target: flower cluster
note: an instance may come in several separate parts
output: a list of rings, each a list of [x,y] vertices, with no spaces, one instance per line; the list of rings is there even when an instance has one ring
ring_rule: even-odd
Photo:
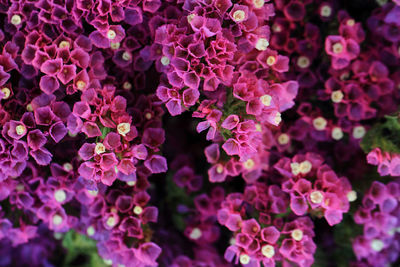
[[[364,196],[361,207],[356,212],[354,216],[355,222],[363,225],[363,235],[357,236],[353,243],[353,248],[358,261],[367,263],[371,266],[383,266],[395,262],[399,255],[400,235],[400,227],[399,204],[398,200],[400,193],[399,182],[391,182],[386,185],[379,182],[375,181]]]
[[[400,1],[376,0],[362,6],[337,0],[324,1],[316,0],[118,0],[2,0],[0,4],[0,199],[0,265],[67,266],[87,258],[88,265],[99,266],[98,255],[108,265],[123,267],[171,266],[176,267],[199,266],[317,266],[324,256],[329,260],[346,250],[337,265],[384,266],[399,259],[399,228],[400,126],[398,113],[400,104]],[[352,219],[364,228],[360,235]],[[380,179],[371,164],[379,167]]]

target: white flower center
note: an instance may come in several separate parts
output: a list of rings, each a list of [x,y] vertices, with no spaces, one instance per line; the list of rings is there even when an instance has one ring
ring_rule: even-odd
[[[343,92],[340,90],[336,90],[331,93],[331,98],[332,102],[336,103],[340,103],[343,100],[344,96]]]
[[[106,150],[106,149],[103,143],[96,143],[95,149],[95,153],[97,154],[101,154],[105,152]]]
[[[248,170],[252,169],[255,165],[255,164],[254,160],[250,159],[248,159],[248,160],[243,163],[245,164],[243,164],[246,169]]]
[[[290,138],[288,134],[284,133],[283,133],[279,135],[278,139],[278,143],[281,145],[285,145],[289,143],[290,142]]]
[[[262,8],[264,5],[265,1],[263,0],[253,0],[253,4],[255,8]]]
[[[126,61],[132,60],[131,59],[131,54],[129,52],[125,51],[122,55],[122,58]]]
[[[320,15],[323,17],[330,17],[332,13],[332,9],[329,5],[325,5],[321,8],[320,13]]]
[[[111,49],[116,50],[120,48],[120,42],[111,42],[110,45]]]
[[[353,132],[353,137],[356,139],[360,139],[364,137],[366,133],[366,131],[364,127],[360,125],[361,126],[358,126],[354,127]]]
[[[128,123],[120,123],[119,125],[118,123],[117,129],[118,133],[123,136],[126,136],[130,131],[130,124]]]
[[[139,215],[143,212],[143,208],[140,206],[135,206],[133,210],[133,212],[137,215]]]
[[[166,66],[170,64],[170,59],[168,57],[164,56],[161,58],[161,61],[162,65]]]
[[[17,26],[17,25],[21,24],[21,20],[22,21],[20,16],[16,14],[12,16],[11,21],[12,24]]]
[[[276,61],[276,60],[275,56],[268,56],[267,60],[266,61],[267,65],[270,66],[274,65]]]
[[[317,204],[318,204],[322,203],[323,199],[323,194],[319,191],[313,191],[310,195],[310,199],[312,203]]]
[[[60,203],[64,202],[66,200],[67,196],[65,191],[61,189],[59,189],[54,192],[54,194],[55,200]]]
[[[245,18],[245,12],[242,10],[237,10],[233,13],[233,17],[234,21],[238,22],[242,22]]]
[[[56,214],[55,214],[52,219],[53,224],[56,225],[60,225],[63,221],[63,219],[60,215]]]
[[[339,139],[343,138],[344,135],[342,129],[339,127],[334,127],[332,130],[332,131],[331,135],[334,140],[341,140]]]
[[[302,162],[301,161],[299,168],[300,173],[305,174],[306,174],[311,171],[312,167],[312,165],[310,161],[306,160]]]
[[[383,249],[384,245],[383,241],[382,241],[378,239],[373,239],[370,244],[372,249],[377,252],[379,252]]]
[[[356,191],[352,190],[353,191],[349,191],[347,194],[347,198],[349,202],[352,202],[356,200],[357,199],[357,195]]]
[[[16,126],[15,130],[18,136],[19,135],[23,135],[26,131],[26,127],[23,125],[19,125],[17,126]]]
[[[65,41],[61,41],[59,44],[59,48],[69,48],[70,47],[70,43],[69,42],[64,40]]]
[[[275,254],[275,250],[273,246],[269,245],[264,245],[261,250],[263,255],[268,258],[272,258]]]
[[[315,129],[320,131],[325,130],[325,129],[327,125],[327,120],[322,117],[318,117],[313,120],[313,125]]]
[[[107,34],[107,38],[111,40],[115,39],[116,37],[116,32],[113,30],[108,30]]]
[[[93,236],[95,233],[95,228],[93,226],[89,226],[87,229],[87,231],[86,231],[88,236]]]
[[[255,48],[260,51],[265,51],[269,45],[269,43],[267,39],[265,38],[259,38],[257,41]]]
[[[267,107],[271,105],[272,98],[271,95],[270,95],[267,94],[262,96],[261,95],[260,100],[264,106],[268,106]]]
[[[250,257],[246,254],[241,254],[240,257],[240,263],[244,265],[249,263],[250,261]]]
[[[297,60],[297,65],[301,68],[305,68],[309,67],[310,63],[310,61],[308,57],[304,56],[300,56]]]
[[[199,239],[202,235],[202,231],[198,228],[194,228],[191,232],[189,236],[191,239],[195,240]]]
[[[292,231],[291,235],[293,239],[297,241],[301,241],[303,238],[303,231],[299,229],[296,229]]]
[[[77,89],[81,90],[85,89],[86,85],[86,82],[85,82],[81,80],[80,80],[76,82]]]
[[[341,53],[343,50],[343,45],[340,43],[335,43],[332,47],[334,53],[337,54]]]

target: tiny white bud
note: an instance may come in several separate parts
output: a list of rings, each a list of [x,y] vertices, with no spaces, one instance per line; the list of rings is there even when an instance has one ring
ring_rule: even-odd
[[[280,111],[279,113],[278,111],[275,116],[274,121],[276,125],[279,125],[282,120],[281,115]]]
[[[290,164],[292,174],[294,175],[298,175],[300,172],[300,164],[296,162],[294,162]]]
[[[116,50],[120,48],[120,42],[111,42],[110,45],[111,49]]]
[[[126,182],[128,186],[134,186],[136,183],[136,181],[130,181]]]
[[[329,5],[325,5],[321,7],[320,11],[320,15],[323,17],[330,17],[332,13],[332,9]]]
[[[115,218],[112,216],[108,217],[108,218],[106,222],[107,226],[112,227],[114,227],[116,224],[117,223]]]
[[[76,86],[78,90],[82,90],[85,89],[86,85],[86,82],[85,82],[81,80],[80,80],[76,82]]]
[[[268,56],[267,60],[266,61],[267,65],[270,66],[274,65],[276,61],[276,60],[275,56]]]
[[[96,143],[95,149],[95,153],[97,154],[101,154],[105,152],[106,150],[106,148],[103,143]]]
[[[59,48],[69,48],[70,47],[70,43],[67,41],[64,40],[59,43]]]
[[[306,68],[310,66],[310,62],[311,63],[309,58],[305,56],[300,56],[297,60],[297,65],[301,68]]]
[[[265,2],[264,0],[253,0],[253,4],[255,8],[259,8],[258,9],[263,7]]]
[[[63,169],[68,172],[72,170],[73,170],[73,165],[72,164],[67,162],[68,163],[64,163],[63,165]]]
[[[125,83],[124,81],[123,88],[123,89],[128,90],[130,90],[132,88],[132,84],[130,82],[126,81]]]
[[[335,54],[338,54],[342,52],[343,50],[343,45],[340,43],[335,43],[334,45],[333,43],[332,49]]]
[[[23,125],[19,125],[17,126],[16,126],[15,130],[18,136],[19,135],[24,135],[26,132],[26,127]]]

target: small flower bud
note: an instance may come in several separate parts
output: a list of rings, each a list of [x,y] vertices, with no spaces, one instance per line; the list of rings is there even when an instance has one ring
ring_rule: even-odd
[[[191,14],[187,16],[187,19],[190,24],[191,22],[194,18],[196,15],[197,14]]]
[[[221,165],[223,164],[218,164],[216,170],[217,173],[219,174],[223,173],[224,169],[225,168]]]
[[[68,163],[64,163],[63,165],[63,169],[68,172],[72,170],[73,170],[73,165],[72,164],[67,162]]]
[[[132,88],[132,84],[129,82],[127,81],[123,83],[123,89],[128,90],[130,90]]]
[[[281,115],[280,111],[279,113],[278,111],[275,116],[274,121],[276,125],[279,125],[282,120]]]
[[[348,19],[346,23],[347,25],[351,27],[355,25],[355,20],[353,19]]]
[[[128,186],[132,186],[130,187],[135,186],[136,182],[137,181],[129,181],[127,182],[126,182]]]
[[[111,227],[111,228],[115,226],[117,222],[116,223],[116,219],[112,216],[108,217],[108,218],[106,222],[107,226]]]

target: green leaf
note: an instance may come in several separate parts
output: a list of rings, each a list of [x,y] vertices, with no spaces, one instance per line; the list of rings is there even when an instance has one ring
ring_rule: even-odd
[[[397,116],[385,116],[386,120],[384,123],[380,123],[372,127],[367,133],[360,144],[365,153],[369,152],[375,148],[379,148],[383,151],[388,152],[400,153],[400,124]]]
[[[104,262],[102,258],[98,254],[97,249],[96,242],[88,237],[71,230],[65,234],[63,239],[62,244],[67,250],[65,258],[62,266],[68,266],[91,267],[93,266],[104,267],[108,266]]]

